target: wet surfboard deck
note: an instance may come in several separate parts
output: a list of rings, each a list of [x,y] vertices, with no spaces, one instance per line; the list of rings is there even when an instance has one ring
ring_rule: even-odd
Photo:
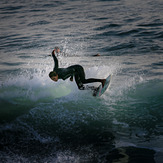
[[[106,81],[104,87],[102,87],[102,83],[93,93],[93,96],[98,97],[99,97],[106,91],[110,84],[111,79],[111,75],[109,75],[106,79]]]

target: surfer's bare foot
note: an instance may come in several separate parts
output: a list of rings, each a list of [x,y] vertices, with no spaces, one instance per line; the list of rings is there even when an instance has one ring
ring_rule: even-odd
[[[102,87],[104,87],[106,80],[107,79],[103,79],[102,82]]]

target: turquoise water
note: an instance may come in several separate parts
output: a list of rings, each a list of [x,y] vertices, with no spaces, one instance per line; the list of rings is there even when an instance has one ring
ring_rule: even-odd
[[[125,147],[132,147],[143,148],[155,151],[154,160],[157,163],[161,163],[163,150],[162,145],[163,122],[162,118],[163,114],[163,57],[162,53],[163,47],[162,43],[163,39],[162,33],[163,21],[163,4],[161,0],[136,1],[132,2],[128,0],[108,1],[97,0],[85,1],[72,1],[68,0],[58,1],[35,1],[29,2],[24,0],[7,2],[3,0],[0,3],[0,76],[0,158],[1,162],[109,162],[109,152],[115,149]],[[60,63],[61,67],[66,67],[73,64],[80,64],[84,67],[87,79],[89,77],[105,78],[112,73],[112,78],[110,87],[101,98],[94,98],[91,91],[82,91],[78,90],[75,82],[68,81],[70,80],[54,82],[49,79],[48,74],[53,68],[53,60],[49,55],[55,46],[59,46],[67,55],[60,58]],[[100,52],[101,57],[94,57],[92,56]],[[99,86],[96,82],[95,86]]]

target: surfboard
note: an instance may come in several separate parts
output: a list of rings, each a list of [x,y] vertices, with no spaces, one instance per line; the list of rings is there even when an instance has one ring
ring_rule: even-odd
[[[99,97],[106,91],[110,84],[111,79],[111,75],[109,75],[106,79],[106,81],[104,87],[102,87],[102,83],[95,91],[94,89],[93,96],[98,97]]]

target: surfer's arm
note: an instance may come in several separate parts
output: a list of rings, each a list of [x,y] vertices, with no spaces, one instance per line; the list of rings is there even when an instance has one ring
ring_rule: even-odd
[[[52,51],[52,55],[54,62],[54,70],[58,68],[58,60],[56,56],[55,55],[55,50]]]

